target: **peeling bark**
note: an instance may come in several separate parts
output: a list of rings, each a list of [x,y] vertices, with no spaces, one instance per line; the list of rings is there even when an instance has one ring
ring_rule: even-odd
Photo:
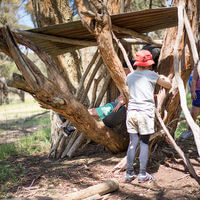
[[[114,48],[114,45],[112,35],[112,31],[111,20],[105,5],[101,4],[101,2],[93,1],[92,0],[90,5],[89,1],[76,0],[76,2],[79,14],[82,22],[84,26],[86,26],[90,32],[94,34],[97,40],[97,44],[103,60],[111,76],[117,87],[123,96],[126,103],[128,103],[129,95],[128,89],[125,82],[126,78],[126,76],[122,66],[122,64]],[[89,11],[90,15],[88,17],[88,13]]]

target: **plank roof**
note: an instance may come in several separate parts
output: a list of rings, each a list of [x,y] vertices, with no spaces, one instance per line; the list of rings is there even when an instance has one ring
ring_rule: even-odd
[[[161,8],[151,9],[133,12],[119,14],[115,15],[111,15],[112,24],[116,26],[133,30],[139,33],[144,33],[151,32],[156,30],[168,28],[172,27],[177,26],[178,21],[177,12],[177,7],[169,7],[165,8]],[[76,21],[67,23],[53,25],[45,27],[26,30],[30,33],[36,33],[70,39],[94,42],[96,42],[94,35],[89,32],[82,24],[80,20]],[[49,54],[53,56],[59,55],[67,52],[71,50],[83,48],[85,46],[74,44],[70,44],[59,42],[51,41],[44,38],[36,37],[32,35],[27,35],[23,35],[28,38],[38,45],[41,49],[45,51]],[[121,33],[116,33],[116,37],[120,38],[131,37]]]

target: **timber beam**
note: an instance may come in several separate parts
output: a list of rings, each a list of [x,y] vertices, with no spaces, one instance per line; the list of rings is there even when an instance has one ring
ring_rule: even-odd
[[[87,47],[92,46],[97,46],[97,43],[92,41],[85,40],[81,40],[71,39],[63,37],[59,37],[46,34],[37,33],[29,32],[30,31],[15,30],[14,32],[22,35],[29,38],[34,38],[32,37],[40,39],[48,40],[53,42],[64,43],[75,45],[83,46]]]
[[[152,44],[158,47],[161,47],[162,45],[163,44],[156,41],[152,40],[152,38],[146,35],[142,34],[130,29],[124,28],[118,26],[112,25],[113,32],[114,31],[118,33],[123,33],[131,36],[135,38],[139,38],[145,41],[150,44]]]

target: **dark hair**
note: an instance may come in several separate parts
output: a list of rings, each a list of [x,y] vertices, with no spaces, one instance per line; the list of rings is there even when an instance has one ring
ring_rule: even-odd
[[[134,66],[133,65],[135,61],[135,59],[134,61],[131,57],[129,60],[133,69],[134,69],[134,70],[138,67]],[[128,68],[128,64],[127,66],[126,62],[123,62],[123,66],[124,68]]]
[[[152,65],[153,70],[156,71],[157,69],[158,60],[160,55],[161,48],[153,46],[154,45],[146,45],[141,49],[148,50],[151,52],[153,60],[154,60],[155,64]]]

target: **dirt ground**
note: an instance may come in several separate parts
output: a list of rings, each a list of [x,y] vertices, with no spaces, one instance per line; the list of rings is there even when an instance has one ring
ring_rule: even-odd
[[[119,190],[105,195],[98,199],[117,200],[148,200],[152,199],[161,200],[186,200],[200,200],[200,188],[196,181],[190,176],[184,166],[182,161],[170,146],[166,145],[154,149],[148,164],[148,171],[154,175],[155,181],[138,184],[137,179],[130,183],[125,183],[124,180],[125,172],[116,173],[112,172],[115,165],[124,157],[126,152],[118,154],[113,154],[109,152],[103,147],[94,143],[90,143],[87,148],[77,153],[73,159],[66,159],[57,161],[52,159],[48,159],[46,154],[40,154],[29,156],[22,156],[20,155],[7,159],[13,166],[17,166],[17,173],[20,177],[17,185],[8,184],[7,192],[7,196],[14,197],[25,197],[30,198],[38,196],[57,197],[57,198],[64,197],[66,194],[84,189],[90,186],[101,183],[106,180],[115,178],[119,183]],[[187,140],[178,142],[187,155],[189,156],[194,167],[200,177],[200,157],[197,156],[195,145],[192,138]],[[138,169],[138,162],[137,160],[135,168]],[[10,134],[16,134],[18,133],[13,133],[10,129]],[[18,134],[23,131],[19,129]],[[31,132],[31,129],[25,131]],[[2,137],[0,142],[4,141]],[[37,128],[35,126],[32,130]]]

